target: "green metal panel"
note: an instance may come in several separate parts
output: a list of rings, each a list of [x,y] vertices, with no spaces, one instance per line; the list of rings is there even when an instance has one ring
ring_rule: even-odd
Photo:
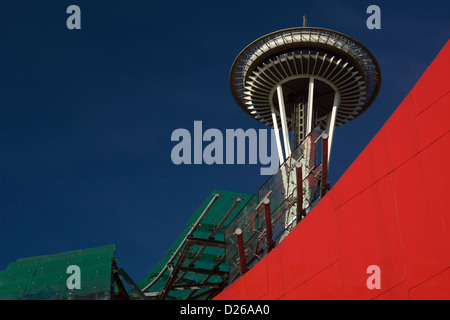
[[[111,265],[114,258],[115,245],[107,245],[107,246],[78,250],[55,254],[21,259],[9,264],[6,270],[0,272],[0,300],[10,299],[17,300],[57,300],[82,298],[91,299],[106,299],[110,298],[112,287]],[[80,269],[81,289],[68,290],[66,282],[70,274],[67,273],[67,267],[71,265],[77,265]]]
[[[28,280],[15,281],[11,281],[5,282],[1,279],[0,281],[4,283],[4,284],[0,286],[0,299],[3,300],[16,300],[20,299],[23,295],[24,291],[25,291]]]

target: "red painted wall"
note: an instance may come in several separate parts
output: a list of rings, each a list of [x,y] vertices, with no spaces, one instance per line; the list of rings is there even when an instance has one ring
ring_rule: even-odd
[[[450,81],[450,40],[398,108],[361,154],[325,197],[291,233],[267,256],[253,268],[218,295],[215,300],[298,299],[450,299]],[[366,272],[369,265],[380,266],[380,289],[369,289],[365,283],[371,275]]]

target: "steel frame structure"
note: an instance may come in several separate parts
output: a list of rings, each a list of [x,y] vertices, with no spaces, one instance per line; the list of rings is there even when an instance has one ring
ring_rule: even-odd
[[[177,291],[191,291],[183,295],[183,299],[195,300],[198,299],[209,299],[222,290],[227,283],[228,277],[228,271],[221,269],[225,262],[225,242],[221,240],[216,240],[216,235],[223,232],[223,228],[228,220],[234,217],[238,211],[238,205],[245,200],[239,197],[233,198],[232,202],[220,216],[215,217],[216,221],[214,225],[209,225],[210,228],[202,238],[198,237],[197,233],[201,228],[211,211],[218,206],[217,202],[223,197],[221,193],[214,193],[206,206],[181,241],[157,275],[152,278],[146,285],[142,286],[142,294],[147,298],[155,300],[180,299],[172,295]],[[205,252],[208,248],[215,248],[220,249],[220,253],[213,259],[207,258],[208,254]],[[197,262],[208,259],[208,267],[198,267]],[[210,278],[215,276],[215,280]],[[220,277],[220,281],[216,280]]]

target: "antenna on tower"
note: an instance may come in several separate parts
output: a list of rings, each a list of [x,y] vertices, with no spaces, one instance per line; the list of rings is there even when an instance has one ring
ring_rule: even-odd
[[[306,17],[304,14],[303,19],[303,27],[306,27]]]

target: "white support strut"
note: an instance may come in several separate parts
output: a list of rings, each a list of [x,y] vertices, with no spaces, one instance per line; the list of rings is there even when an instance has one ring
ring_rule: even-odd
[[[279,83],[277,86],[277,92],[279,108],[282,127],[283,139],[285,150],[286,158],[290,157],[291,153],[290,145],[289,140],[289,135],[287,125],[285,109],[283,94],[281,85]]]
[[[313,111],[313,103],[314,83],[314,77],[312,76],[310,76],[309,81],[308,95],[307,118],[307,128],[306,135],[307,135],[312,131]]]
[[[332,111],[330,113],[328,119],[327,127],[326,131],[328,135],[328,166],[329,166],[331,151],[332,144],[334,132],[335,127],[337,110],[339,105],[340,95],[338,91],[335,91],[335,92]]]

